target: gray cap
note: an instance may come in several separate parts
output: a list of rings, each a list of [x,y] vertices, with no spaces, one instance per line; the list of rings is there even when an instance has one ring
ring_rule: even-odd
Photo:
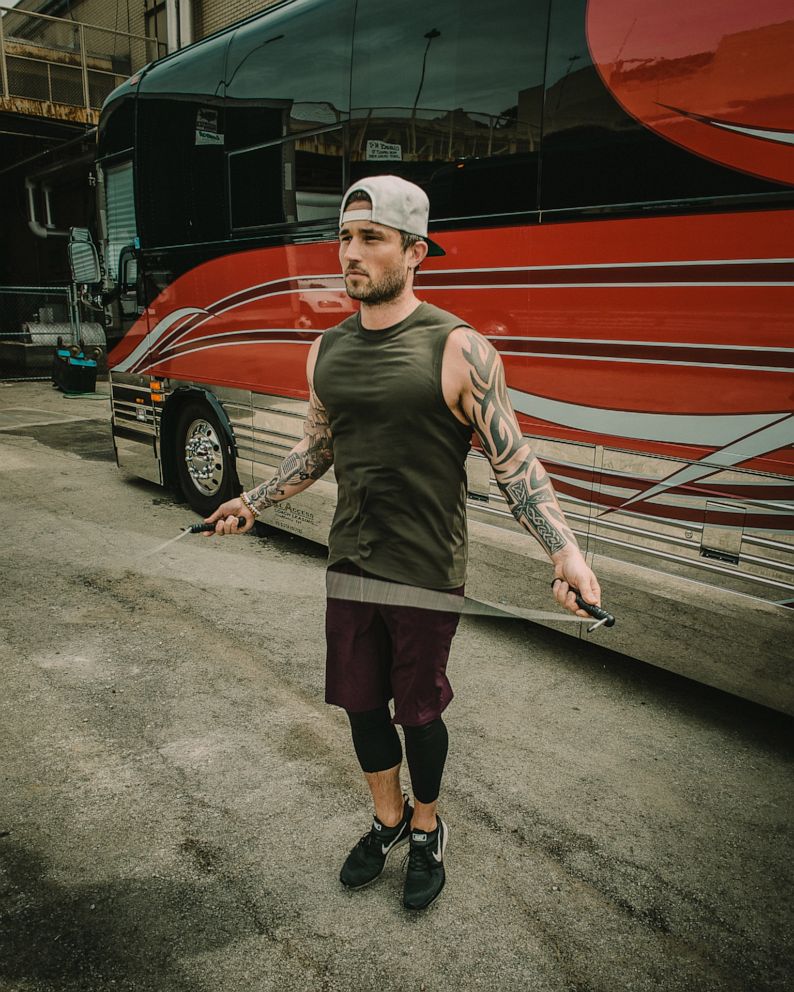
[[[340,212],[340,228],[350,221],[370,221],[418,236],[427,242],[430,256],[444,255],[445,251],[428,238],[429,200],[424,191],[418,186],[400,177],[389,175],[381,175],[363,179],[352,184],[344,195]],[[346,210],[345,205],[354,191],[365,191],[371,200],[371,208],[366,209]]]

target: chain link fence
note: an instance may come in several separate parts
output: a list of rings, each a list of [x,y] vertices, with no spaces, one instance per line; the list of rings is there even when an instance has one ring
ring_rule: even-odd
[[[74,287],[0,287],[0,381],[49,379],[54,350],[59,342],[67,347],[83,345],[102,365],[106,356],[106,341],[102,324],[96,320],[96,314],[85,314]]]

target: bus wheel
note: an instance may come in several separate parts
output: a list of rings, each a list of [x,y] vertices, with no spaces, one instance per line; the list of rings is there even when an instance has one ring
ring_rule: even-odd
[[[186,405],[180,412],[176,433],[176,461],[179,484],[185,498],[193,510],[201,516],[208,516],[221,504],[233,496],[233,460],[228,448],[228,441],[216,415],[206,404],[195,402]]]

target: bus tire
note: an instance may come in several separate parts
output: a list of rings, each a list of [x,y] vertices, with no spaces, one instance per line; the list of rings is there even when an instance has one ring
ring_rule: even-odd
[[[234,470],[234,457],[226,434],[217,415],[208,404],[197,401],[191,401],[183,406],[179,412],[175,434],[175,458],[178,483],[184,497],[192,509],[201,516],[208,516],[222,503],[236,495],[235,488],[236,474]]]

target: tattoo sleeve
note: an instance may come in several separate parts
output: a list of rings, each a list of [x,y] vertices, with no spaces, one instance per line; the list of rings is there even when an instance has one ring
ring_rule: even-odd
[[[309,408],[304,427],[304,437],[283,460],[275,476],[268,481],[259,485],[248,493],[248,497],[258,510],[263,510],[306,489],[326,472],[333,462],[333,441],[327,412],[312,388],[310,392]]]
[[[462,352],[469,378],[469,387],[464,394],[464,410],[478,435],[493,469],[495,478],[516,520],[536,538],[549,556],[576,542],[557,501],[550,479],[521,433],[507,393],[503,366],[498,354],[491,344],[476,332],[468,331]]]

